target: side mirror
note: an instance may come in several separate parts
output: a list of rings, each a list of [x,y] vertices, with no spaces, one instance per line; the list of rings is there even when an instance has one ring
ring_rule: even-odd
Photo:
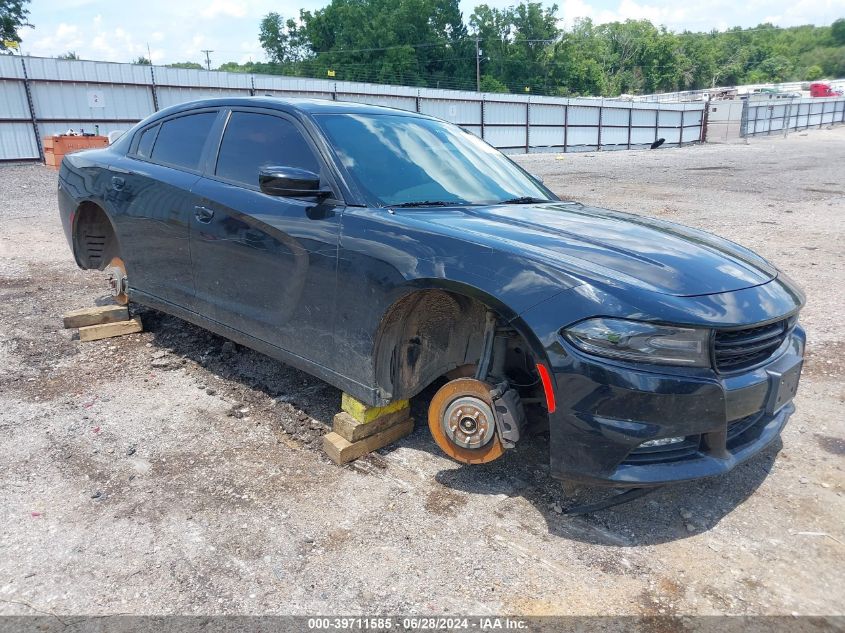
[[[267,195],[298,198],[305,197],[327,198],[333,194],[330,190],[320,190],[320,180],[318,175],[310,171],[289,167],[277,167],[271,166],[259,169],[259,182],[260,190]]]

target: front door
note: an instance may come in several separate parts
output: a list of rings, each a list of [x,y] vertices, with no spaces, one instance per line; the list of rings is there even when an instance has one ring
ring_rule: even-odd
[[[335,283],[341,206],[317,205],[316,200],[275,197],[262,193],[258,186],[258,172],[263,166],[287,166],[324,174],[322,164],[298,123],[278,113],[233,110],[227,121],[216,162],[208,167],[208,174],[193,187],[198,201],[191,231],[191,250],[198,311],[225,325],[323,365],[329,364],[334,349],[333,334]]]

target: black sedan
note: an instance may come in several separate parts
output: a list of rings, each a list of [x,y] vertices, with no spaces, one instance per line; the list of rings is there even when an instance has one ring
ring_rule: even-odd
[[[58,196],[64,230],[80,268],[107,270],[116,300],[138,302],[178,316],[318,376],[369,405],[378,406],[416,395],[431,384],[439,386],[428,411],[434,441],[450,456],[465,463],[484,463],[500,456],[525,436],[526,411],[539,408],[548,420],[551,471],[556,477],[622,486],[645,486],[722,474],[772,443],[791,415],[806,339],[797,319],[804,297],[790,280],[755,253],[711,234],[662,221],[561,201],[538,180],[472,134],[426,115],[358,104],[302,99],[230,98],[184,104],[153,114],[108,148],[68,155],[61,165]]]

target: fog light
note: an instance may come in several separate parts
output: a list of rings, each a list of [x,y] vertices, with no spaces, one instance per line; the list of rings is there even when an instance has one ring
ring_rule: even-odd
[[[685,439],[685,437],[671,437],[669,438],[665,438],[657,439],[645,442],[639,445],[642,448],[647,448],[652,447],[663,446],[671,444],[683,442]]]

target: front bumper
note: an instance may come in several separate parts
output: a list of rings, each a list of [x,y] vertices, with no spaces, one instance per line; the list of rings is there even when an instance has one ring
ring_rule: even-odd
[[[776,439],[795,409],[791,401],[799,380],[805,345],[805,332],[797,325],[778,352],[761,366],[729,375],[719,375],[709,370],[704,371],[643,369],[590,357],[570,348],[563,356],[567,361],[553,368],[557,411],[550,415],[550,449],[551,471],[556,478],[623,487],[652,486],[713,476],[725,473],[762,450]],[[641,447],[641,443],[664,438],[684,438],[680,441],[659,446]]]

